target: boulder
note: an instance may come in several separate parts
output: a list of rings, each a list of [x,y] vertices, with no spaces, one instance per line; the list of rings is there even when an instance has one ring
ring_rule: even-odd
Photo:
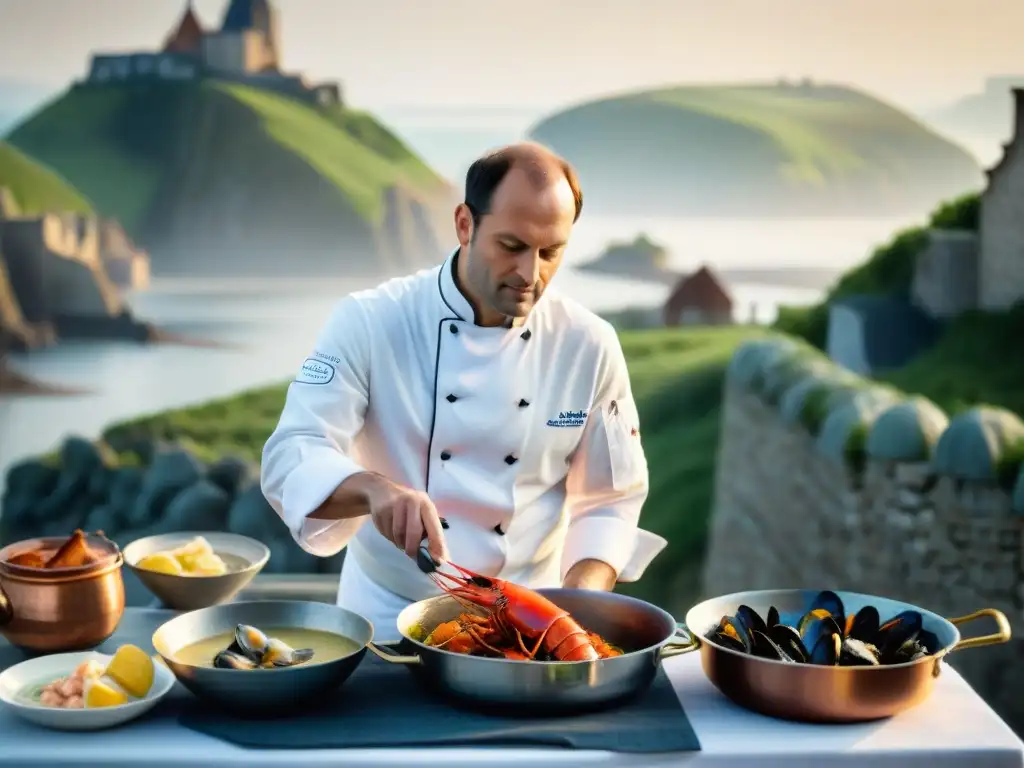
[[[145,474],[139,494],[135,501],[130,517],[131,527],[142,528],[161,520],[168,504],[181,490],[198,482],[202,477],[204,468],[201,462],[187,451],[180,449],[176,449],[157,453]]]
[[[250,462],[243,458],[235,456],[226,456],[216,461],[208,467],[206,476],[208,480],[216,484],[224,490],[232,497],[236,496],[240,489],[254,482],[258,482],[259,473],[257,468]]]
[[[252,484],[240,492],[232,504],[228,516],[228,531],[266,542],[277,538],[282,535],[290,537],[282,521],[267,501],[258,484]]]
[[[160,521],[161,527],[167,527],[173,531],[224,531],[227,525],[228,515],[231,504],[231,498],[223,488],[206,479],[202,479],[181,491],[169,503]]]

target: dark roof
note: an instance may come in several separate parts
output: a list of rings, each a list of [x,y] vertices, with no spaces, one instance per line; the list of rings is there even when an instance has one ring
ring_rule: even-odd
[[[705,311],[732,311],[732,300],[720,281],[707,266],[701,266],[697,271],[680,279],[672,291],[666,304],[673,311],[678,312],[686,308],[698,308]]]
[[[193,53],[199,50],[204,32],[200,23],[194,14],[191,2],[189,2],[181,19],[175,30],[170,34],[165,42],[164,51],[184,53]]]
[[[865,355],[872,370],[900,368],[935,342],[942,328],[942,324],[905,300],[895,297],[868,295],[855,295],[836,300],[832,304],[850,309],[862,318]]]
[[[269,32],[269,15],[268,0],[231,0],[224,17],[222,24],[222,32],[239,32],[252,29]]]

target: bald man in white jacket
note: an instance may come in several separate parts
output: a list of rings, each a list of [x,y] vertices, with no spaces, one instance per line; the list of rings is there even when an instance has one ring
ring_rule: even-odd
[[[576,175],[569,164],[535,144],[516,144],[480,158],[467,173],[465,201],[455,211],[459,247],[441,266],[344,297],[338,304],[289,389],[280,422],[262,452],[262,490],[302,549],[325,558],[348,546],[336,602],[373,622],[377,640],[397,640],[396,615],[410,603],[438,594],[438,588],[416,567],[415,551],[425,538],[431,554],[481,573],[536,588],[560,586],[608,590],[618,581],[636,581],[667,542],[637,527],[648,489],[648,475],[626,363],[614,328],[588,310],[548,289],[583,204]],[[451,526],[442,532],[439,516]]]

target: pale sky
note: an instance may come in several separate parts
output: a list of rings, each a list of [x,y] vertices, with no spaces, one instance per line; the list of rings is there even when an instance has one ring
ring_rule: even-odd
[[[278,0],[285,66],[319,79],[341,79],[348,102],[369,108],[396,105],[552,107],[614,91],[658,84],[809,76],[854,84],[911,108],[931,107],[980,89],[986,75],[1024,74],[1024,3],[1020,0],[366,0]],[[83,74],[90,51],[146,49],[157,46],[182,12],[184,0],[0,0],[0,78],[36,81],[59,86]],[[196,9],[206,25],[219,24],[227,0],[195,0]]]

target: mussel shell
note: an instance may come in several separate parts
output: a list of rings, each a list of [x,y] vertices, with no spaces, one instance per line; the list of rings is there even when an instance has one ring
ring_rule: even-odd
[[[881,625],[877,634],[876,643],[880,650],[883,657],[889,657],[906,643],[916,638],[923,628],[923,618],[920,612],[908,609]]]
[[[935,634],[927,630],[923,629],[918,633],[917,640],[926,650],[930,654],[934,654],[940,650],[941,646],[940,642]]]
[[[288,667],[304,663],[312,659],[314,655],[313,649],[293,649],[285,643],[275,638],[270,638],[267,643],[266,650],[261,663],[262,667]]]
[[[865,643],[873,644],[877,637],[880,626],[880,618],[878,610],[873,606],[869,605],[864,607],[855,614],[851,614],[847,619],[845,630],[845,637],[861,641]]]
[[[775,606],[770,606],[765,620],[766,626],[770,629],[781,623],[781,620],[779,612]]]
[[[256,668],[257,664],[244,655],[228,650],[224,650],[217,654],[213,661],[213,666],[218,669],[249,670]]]
[[[745,624],[734,617],[727,616],[723,616],[719,624],[718,631],[722,634],[733,637],[742,644],[745,652],[751,652],[752,646],[752,642],[749,631]]]
[[[880,659],[883,664],[895,664],[906,663],[930,655],[926,647],[917,638],[913,638],[906,641],[901,645],[897,647],[889,647],[883,648],[880,654]]]
[[[234,635],[235,642],[243,654],[258,663],[262,660],[270,640],[261,630],[248,625],[237,624]]]
[[[742,642],[732,636],[715,631],[711,635],[708,639],[712,642],[725,648],[742,653],[746,653],[747,651]]]
[[[848,637],[842,641],[839,664],[845,666],[877,666],[880,664],[877,647],[858,639]]]
[[[831,615],[816,615],[809,613],[802,618],[797,629],[806,647],[812,649],[822,637],[826,637],[833,634],[843,636],[842,628]]]
[[[821,635],[811,650],[809,661],[812,664],[828,666],[833,666],[838,663],[841,653],[842,639],[840,633],[833,633]]]
[[[753,647],[752,651],[753,655],[763,658],[787,662],[796,661],[788,656],[769,636],[757,629],[752,629],[750,633],[753,641]]]
[[[788,656],[795,661],[803,663],[807,662],[809,653],[798,632],[788,625],[777,624],[770,627],[769,634],[770,639]]]
[[[768,635],[768,626],[762,617],[753,609],[746,605],[741,605],[736,609],[735,619],[743,624],[749,631],[756,630],[764,635]]]
[[[842,600],[835,592],[829,590],[825,590],[818,593],[812,601],[808,612],[812,612],[821,610],[827,612],[834,620],[841,629],[845,625],[846,617],[844,606]]]

